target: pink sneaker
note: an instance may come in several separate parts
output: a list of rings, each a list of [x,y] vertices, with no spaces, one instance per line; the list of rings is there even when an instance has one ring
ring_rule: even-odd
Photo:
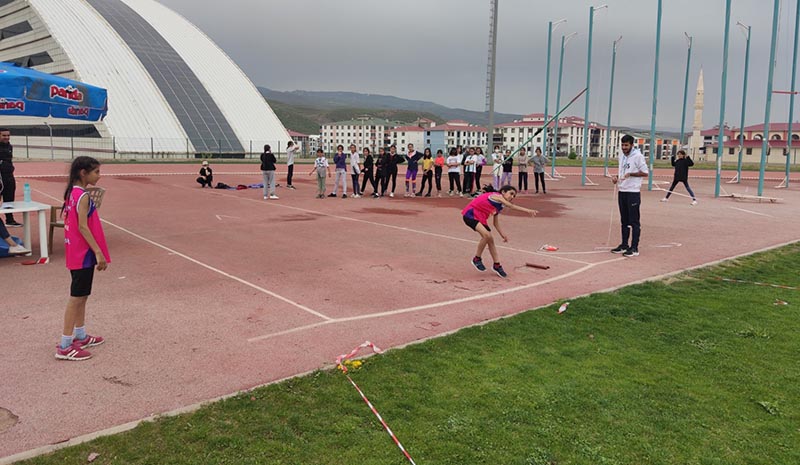
[[[97,336],[92,336],[87,334],[86,338],[82,340],[74,340],[73,343],[78,346],[82,349],[89,347],[97,346],[102,344],[105,342],[103,337]]]
[[[61,349],[60,345],[57,344],[57,350],[55,354],[55,358],[61,360],[81,361],[91,358],[91,353],[87,351],[82,348],[74,341],[73,344],[65,349]]]

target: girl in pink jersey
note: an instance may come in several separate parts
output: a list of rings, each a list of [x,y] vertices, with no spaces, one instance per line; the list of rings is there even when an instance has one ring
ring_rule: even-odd
[[[105,341],[102,337],[87,335],[85,328],[85,310],[88,297],[91,293],[94,270],[103,271],[111,261],[99,216],[95,205],[86,192],[86,187],[95,185],[100,180],[100,164],[96,159],[81,155],[72,162],[68,183],[64,197],[65,248],[66,264],[72,276],[70,297],[65,311],[63,332],[55,357],[62,360],[86,360],[92,356],[85,348],[100,345]]]
[[[503,233],[500,227],[498,215],[502,212],[503,208],[507,208],[527,213],[534,217],[538,211],[514,205],[512,202],[517,194],[517,189],[509,185],[501,187],[500,192],[488,191],[475,198],[462,210],[463,220],[467,225],[481,236],[476,253],[472,260],[473,266],[480,271],[486,270],[481,257],[487,244],[493,261],[493,272],[504,278],[508,276],[500,264],[499,259],[491,229],[488,225],[488,219],[492,217],[494,226],[505,243],[509,238]]]

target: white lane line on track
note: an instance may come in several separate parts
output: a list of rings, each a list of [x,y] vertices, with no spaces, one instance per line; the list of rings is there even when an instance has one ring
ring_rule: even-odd
[[[244,198],[221,192],[211,192],[210,194],[223,196],[245,201],[255,202],[262,205],[266,205],[299,211],[306,213],[343,220],[350,221],[382,227],[429,236],[474,244],[478,242],[473,239],[467,239],[435,233],[382,223],[327,213],[288,205],[276,202],[259,200],[259,199]],[[564,257],[552,256],[540,253],[538,250],[533,251],[506,246],[501,245],[496,242],[496,247],[500,249],[529,254],[536,255],[550,256],[552,258],[579,264],[584,265],[588,265],[592,262],[571,259]],[[171,185],[186,189],[191,189],[184,186]]]
[[[331,320],[332,318],[296,302],[236,276],[221,270],[161,244],[113,223],[107,220],[101,218],[102,222],[141,240],[198,265],[265,294],[282,301],[306,312],[325,320]],[[58,201],[59,199],[38,190],[36,191],[54,200]]]
[[[729,207],[729,208],[743,212],[744,212],[756,215],[763,216],[771,218],[775,218],[771,215],[748,210],[736,207]]]
[[[365,320],[415,312],[435,308],[449,306],[496,296],[525,290],[537,287],[577,275],[597,266],[626,259],[622,257],[618,257],[604,261],[587,265],[581,268],[537,282],[477,295],[456,299],[417,306],[404,308],[382,312],[343,318],[337,318],[322,322],[302,326],[279,332],[267,334],[250,338],[247,341],[251,343],[293,333],[331,324]]]

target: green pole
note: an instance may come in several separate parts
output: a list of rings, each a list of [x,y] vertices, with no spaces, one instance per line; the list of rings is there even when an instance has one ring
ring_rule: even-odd
[[[560,109],[561,90],[564,55],[565,45],[566,43],[565,36],[562,35],[561,40],[559,72],[557,88],[557,94],[556,107]],[[553,156],[551,160],[551,176],[555,178],[556,159],[558,151],[558,142],[559,134],[558,129],[559,123],[559,119],[555,118],[554,135],[555,149],[553,152]],[[577,33],[572,33],[569,37],[573,36]]]
[[[590,5],[589,16],[588,49],[587,56],[587,67],[586,88],[587,90],[585,100],[584,131],[582,149],[582,169],[581,184],[583,187],[586,183],[586,164],[588,137],[588,127],[590,98],[590,86],[591,64],[592,35],[593,29],[593,19],[594,7]]]
[[[692,47],[692,43],[693,41],[692,37],[685,33],[688,41],[688,48],[686,64],[685,78],[683,100],[683,105],[681,121],[680,134],[680,143],[683,144],[683,140],[685,133],[685,123],[686,111],[688,92],[688,87],[690,67]]]
[[[662,0],[658,0],[657,13],[656,46],[655,52],[654,81],[652,107],[651,127],[650,134],[650,142],[649,165],[650,174],[648,177],[648,191],[652,190],[654,162],[655,154],[657,149],[656,138],[656,125],[657,105],[659,66],[660,43],[661,31],[662,5]]]
[[[757,195],[762,197],[763,191],[766,161],[769,141],[769,129],[774,75],[777,38],[778,22],[780,0],[774,0],[773,16],[772,33],[768,75],[765,111],[764,131],[762,143],[762,149],[759,174],[758,190]]]
[[[543,121],[547,121],[549,116],[548,117],[549,94],[550,72],[551,46],[553,23],[551,20],[548,24],[547,49],[546,68],[546,83],[545,92],[544,115]],[[547,128],[545,128],[542,148],[545,158],[548,154],[547,139]]]
[[[720,191],[722,161],[724,154],[724,137],[725,129],[724,125],[727,79],[729,34],[730,24],[731,0],[726,0],[726,8],[723,44],[722,78],[721,83],[720,113],[718,139],[718,145],[716,165],[715,192],[715,197],[719,197]]]
[[[604,172],[604,176],[608,177],[608,167],[610,147],[609,142],[611,127],[611,120],[613,97],[613,92],[615,72],[615,66],[617,46],[623,37],[621,36],[613,42],[612,62],[611,69],[609,100],[607,120],[606,130],[605,151]]]
[[[786,188],[789,189],[790,173],[790,165],[792,145],[793,129],[793,117],[796,77],[796,72],[798,57],[798,33],[800,30],[800,0],[798,0],[796,8],[795,26],[793,50],[793,59],[791,85],[790,92],[789,119],[785,172],[785,178],[784,183]]]
[[[750,45],[751,27],[738,22],[738,24],[746,29],[746,48],[744,74],[744,79],[742,97],[742,105],[740,125],[739,146],[737,169],[737,183],[741,181],[741,176],[743,153],[744,129],[746,108],[747,85],[749,65]]]

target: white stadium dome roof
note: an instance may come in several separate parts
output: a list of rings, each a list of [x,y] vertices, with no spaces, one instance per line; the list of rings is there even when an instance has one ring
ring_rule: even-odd
[[[255,141],[285,146],[290,139],[289,134],[255,86],[237,65],[201,31],[183,17],[153,0],[0,0],[0,61],[12,61],[38,70],[71,78],[108,89],[109,111],[105,120],[94,125],[99,136],[114,137],[119,152],[151,151],[166,152],[247,152]],[[0,118],[5,125],[20,125],[19,119]],[[52,120],[54,124],[75,122]],[[29,124],[42,124],[40,118]]]

